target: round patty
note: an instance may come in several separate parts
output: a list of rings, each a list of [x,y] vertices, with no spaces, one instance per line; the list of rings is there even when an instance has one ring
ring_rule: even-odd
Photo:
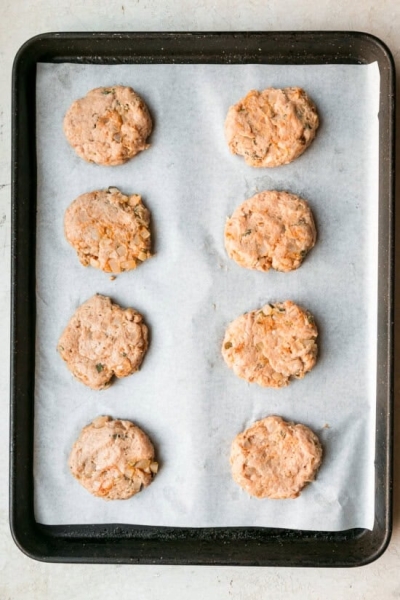
[[[256,167],[273,167],[289,163],[302,154],[311,143],[315,136],[319,124],[319,120],[315,105],[307,95],[305,91],[297,87],[290,87],[282,89],[268,88],[262,91],[252,90],[242,99],[237,103],[229,108],[225,123],[225,133],[227,142],[232,153],[243,156],[247,164]]]
[[[227,365],[232,368],[235,374],[249,382],[255,382],[261,386],[278,388],[288,385],[291,377],[301,378],[312,369],[316,362],[317,354],[317,347],[316,340],[318,333],[313,317],[309,312],[301,308],[291,301],[286,301],[282,303],[266,304],[263,308],[242,315],[230,323],[226,331],[222,346],[222,355]]]
[[[158,464],[154,458],[154,448],[148,436],[138,427],[128,420],[115,420],[108,416],[100,416],[82,430],[72,449],[69,459],[69,465],[72,475],[92,494],[107,500],[126,499],[136,494],[149,485],[158,470]]]
[[[85,266],[89,265],[107,272],[118,273],[136,268],[140,264],[151,256],[150,214],[138,195],[125,196],[116,187],[111,187],[106,190],[87,193],[80,196],[67,208],[64,220],[64,227],[66,239],[76,249],[80,262]]]
[[[125,377],[138,371],[148,347],[148,330],[143,321],[142,315],[132,308],[124,309],[114,303],[107,297],[97,294],[88,300],[77,309],[59,339],[58,350],[70,370],[78,380],[95,390],[105,389],[110,385],[113,375],[119,378]]]
[[[125,162],[150,146],[146,142],[152,130],[152,122],[148,108],[142,99],[131,87],[119,86],[97,88],[88,92],[86,96],[75,101],[68,110],[64,118],[63,128],[67,139],[78,155],[87,161],[106,166],[115,166]]]
[[[320,466],[322,458],[322,447],[316,435],[306,426],[285,421],[279,416],[270,416],[255,423],[249,428],[237,436],[232,443],[230,459],[233,479],[245,490],[251,495],[260,498],[281,499],[296,498],[307,483],[313,481]]]
[[[241,204],[227,221],[225,228],[225,247],[229,256],[241,266],[251,269],[267,271],[272,267],[277,270],[286,272],[298,268],[309,251],[314,245],[316,240],[316,231],[312,212],[306,201],[295,195],[286,192],[270,191],[265,191],[255,195]]]

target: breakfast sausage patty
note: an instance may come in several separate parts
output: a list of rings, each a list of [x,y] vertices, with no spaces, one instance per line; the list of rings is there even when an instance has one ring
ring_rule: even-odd
[[[115,187],[111,187],[107,190],[95,191],[81,195],[67,208],[64,219],[64,228],[66,239],[76,249],[80,262],[85,266],[89,265],[107,272],[118,273],[136,268],[140,264],[151,256],[150,212],[143,204],[140,196],[136,195],[127,196],[123,194]]]
[[[81,382],[95,390],[100,390],[109,387],[113,375],[119,378],[125,377],[138,371],[148,347],[148,330],[143,321],[142,315],[132,308],[123,309],[107,297],[97,294],[85,302],[77,309],[67,325],[59,340],[58,351],[72,373]]]
[[[284,421],[280,416],[270,416],[254,423],[249,429],[236,436],[232,444],[230,459],[233,479],[245,490],[251,495],[260,498],[280,499],[297,498],[305,485],[314,480],[322,460],[322,448],[318,438],[309,428],[304,425]]]
[[[63,126],[65,135],[69,143],[80,157],[87,161],[106,166],[120,165],[149,147],[146,141],[152,130],[152,122],[148,108],[142,99],[131,87],[118,86],[96,88],[88,92],[86,96],[75,101],[68,110],[64,118]]]
[[[126,499],[132,497],[150,484],[158,469],[158,464],[155,460],[153,446],[147,435],[138,427],[128,420],[115,420],[108,416],[100,416],[82,430],[70,453],[69,462],[70,471],[80,484],[92,494],[107,500]]]
[[[247,164],[256,167],[273,167],[289,163],[302,154],[308,147],[315,137],[319,122],[317,111],[314,104],[303,89],[296,87],[290,87],[282,89],[268,88],[262,91],[252,90],[242,99],[237,103],[229,108],[225,123],[225,134],[228,145],[232,153],[243,156]]]
[[[291,301],[286,301],[282,303],[267,304],[262,308],[242,315],[230,323],[226,331],[222,346],[222,354],[226,363],[234,372],[238,376],[249,382],[254,382],[264,387],[273,387],[277,388],[287,386],[291,377],[301,378],[315,366],[317,355],[317,347],[316,340],[318,333],[313,317],[309,312],[301,308]]]
[[[240,205],[226,222],[225,231],[225,246],[229,257],[245,268],[267,271],[271,268],[281,271],[289,271],[298,268],[309,251],[314,245],[316,240],[316,231],[312,212],[306,201],[295,195],[286,192],[270,191],[264,191],[248,199]]]

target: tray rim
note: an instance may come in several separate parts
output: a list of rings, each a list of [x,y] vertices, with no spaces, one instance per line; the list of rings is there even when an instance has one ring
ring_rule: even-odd
[[[13,539],[22,552],[34,559],[49,562],[157,564],[299,566],[361,566],[376,560],[389,545],[392,527],[393,376],[394,191],[395,71],[393,58],[387,46],[378,38],[367,33],[348,31],[309,31],[260,32],[71,32],[39,34],[23,44],[16,55],[13,67],[12,90],[12,254],[10,446],[10,526]],[[194,62],[214,62],[206,59],[218,52],[223,62],[228,62],[219,48],[210,53],[208,45],[223,41],[237,46],[232,62],[250,62],[265,57],[255,51],[254,41],[264,44],[271,42],[291,43],[297,53],[297,60],[289,61],[275,49],[272,63],[281,64],[368,63],[363,52],[369,51],[379,64],[381,75],[380,146],[379,169],[380,174],[379,229],[386,232],[384,245],[379,235],[379,265],[385,272],[378,277],[379,297],[384,299],[378,309],[378,323],[384,326],[377,332],[378,366],[384,390],[376,409],[387,409],[383,417],[384,442],[376,448],[376,498],[380,500],[373,531],[360,529],[341,532],[312,532],[263,528],[173,528],[130,526],[116,524],[87,526],[46,526],[35,522],[33,502],[33,430],[34,406],[32,369],[34,365],[35,309],[35,261],[34,257],[35,227],[28,231],[30,219],[35,220],[36,192],[36,176],[34,128],[34,107],[27,108],[28,93],[35,81],[36,62],[105,62],[99,52],[85,55],[74,53],[74,47],[89,44],[97,46],[112,41],[125,51],[117,59],[135,56],[129,42],[144,46],[161,41],[180,51],[172,55],[149,53],[136,62],[189,62],[188,58],[196,58],[190,45],[194,43],[203,60]],[[27,180],[21,178],[21,163],[25,157]],[[23,250],[21,235],[28,234],[28,242]],[[106,58],[113,63],[115,59],[110,51]],[[384,91],[388,102],[382,106]],[[55,52],[55,45],[65,52]],[[339,557],[345,548],[346,557]]]

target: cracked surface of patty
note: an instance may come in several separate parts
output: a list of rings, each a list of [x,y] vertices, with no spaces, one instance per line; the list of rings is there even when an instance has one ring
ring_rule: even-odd
[[[262,91],[252,90],[238,102],[229,108],[225,123],[225,136],[231,153],[243,156],[247,164],[254,167],[274,167],[290,163],[304,152],[314,139],[319,125],[319,119],[315,105],[303,89],[295,86],[281,89],[269,88]]]
[[[307,484],[313,481],[321,464],[323,452],[318,437],[305,425],[288,422],[277,416],[269,416],[255,423],[243,432],[236,436],[232,444],[230,458],[233,479],[249,494],[258,498],[283,499],[296,498]]]
[[[301,378],[314,367],[317,357],[317,345],[316,340],[318,333],[312,314],[288,300],[282,303],[268,304],[258,310],[252,311],[240,316],[228,325],[223,342],[221,351],[226,364],[233,370],[236,375],[251,383],[256,383],[261,386],[278,388],[288,385],[291,377]]]
[[[158,469],[158,465],[154,457],[154,448],[148,436],[137,426],[130,421],[114,419],[108,416],[100,416],[82,430],[71,451],[68,462],[71,473],[85,489],[95,496],[108,500],[126,499],[132,497],[150,484]]]
[[[100,390],[109,387],[113,376],[120,378],[133,374],[139,369],[148,347],[148,330],[143,321],[142,315],[132,308],[124,309],[114,303],[107,297],[97,294],[79,306],[64,330],[59,340],[57,349],[70,370],[77,379],[94,390]]]
[[[226,222],[225,231],[225,247],[230,258],[245,268],[267,271],[271,268],[280,271],[287,272],[298,268],[309,251],[314,246],[316,239],[316,229],[311,209],[306,201],[293,194],[287,192],[271,191],[263,191],[243,202]]]
[[[106,272],[117,273],[133,269],[151,256],[150,212],[143,204],[140,195],[125,196],[116,188],[111,187],[106,190],[95,191],[81,195],[66,209],[64,220],[64,228],[66,239],[75,249],[82,265],[86,266],[90,265]]]
[[[63,123],[63,127],[66,138],[79,156],[87,161],[106,166],[114,166],[122,164],[140,152],[148,148],[147,140],[152,130],[152,121],[148,108],[140,96],[131,87],[117,86],[95,88],[87,93],[86,96],[75,101],[66,112]]]

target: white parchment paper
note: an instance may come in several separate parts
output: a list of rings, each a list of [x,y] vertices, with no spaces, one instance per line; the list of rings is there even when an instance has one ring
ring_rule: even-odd
[[[35,508],[37,521],[47,524],[98,523],[112,522],[172,526],[266,526],[334,531],[354,527],[372,528],[374,517],[374,483],[376,360],[379,71],[377,65],[281,66],[257,65],[141,65],[103,66],[42,64],[38,66],[37,89],[38,222],[37,229],[37,353],[35,407]],[[283,389],[263,389],[240,380],[227,368],[219,352],[226,325],[244,312],[289,298],[312,311],[320,329],[320,358],[313,372]],[[96,292],[107,295],[123,306],[131,306],[143,313],[151,330],[151,345],[140,373],[114,383],[107,391],[96,392],[75,381],[56,351],[57,339],[76,308]],[[81,266],[63,234],[63,212],[79,194],[115,185],[127,194],[139,193],[152,213],[156,256],[133,272],[122,274],[113,281],[103,272]],[[235,435],[258,419],[272,414],[309,425],[319,435],[324,447],[324,462],[317,479],[294,501],[253,500],[231,480],[229,461],[230,444]],[[318,242],[300,269],[291,273],[246,271],[227,258],[223,244],[224,221],[243,200],[264,189],[288,190],[309,200],[318,226]],[[270,87],[303,86],[315,101],[322,119],[320,129],[311,147],[290,165],[272,169],[254,169],[228,151],[222,128],[228,107],[254,88]],[[70,475],[66,459],[82,427],[102,413],[138,423],[153,439],[162,468],[150,487],[128,501],[105,502],[90,495]],[[102,167],[82,161],[67,144],[62,131],[62,119],[71,102],[96,86],[130,84],[147,101],[155,122],[150,149],[121,167]]]

